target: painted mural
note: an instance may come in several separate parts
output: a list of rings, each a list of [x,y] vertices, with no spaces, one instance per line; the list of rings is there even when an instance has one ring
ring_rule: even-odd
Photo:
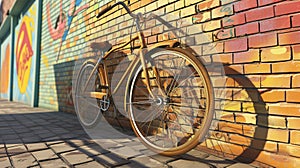
[[[1,77],[0,82],[1,83],[0,88],[0,97],[6,99],[10,98],[9,97],[10,91],[9,84],[10,86],[10,67],[11,61],[10,57],[11,49],[11,42],[10,44],[11,37],[9,36],[4,42],[1,46],[1,66],[0,73]]]
[[[15,33],[16,31],[15,40],[15,50],[14,69],[15,69],[14,73],[13,96],[13,100],[23,102],[28,104],[32,104],[33,100],[34,85],[35,79],[35,73],[36,55],[34,47],[36,43],[36,22],[37,10],[36,3],[34,3],[20,20],[19,24],[16,26]]]

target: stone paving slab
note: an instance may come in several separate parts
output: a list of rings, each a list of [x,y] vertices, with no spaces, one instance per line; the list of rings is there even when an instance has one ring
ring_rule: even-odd
[[[221,158],[197,150],[193,150],[184,155],[171,157],[161,156],[150,151],[133,138],[121,138],[117,137],[111,138],[101,138],[101,140],[93,140],[85,133],[77,119],[76,115],[67,113],[53,111],[40,108],[32,108],[23,104],[5,101],[0,99],[0,168],[5,167],[20,168],[24,167],[37,168],[57,168],[55,167],[66,168],[72,167],[79,168],[94,168],[110,167],[133,168],[139,168],[148,167],[152,168],[177,167],[193,167],[248,168],[254,168],[252,166]]]

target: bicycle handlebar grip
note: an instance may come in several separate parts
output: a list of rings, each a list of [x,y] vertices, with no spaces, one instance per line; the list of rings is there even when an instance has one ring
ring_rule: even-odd
[[[120,2],[118,2],[113,5],[106,8],[100,12],[97,16],[97,18],[99,18],[107,12],[113,8],[118,5],[122,5],[130,16],[134,17],[136,16],[132,14],[130,10],[126,5],[124,2],[118,1]]]
[[[100,12],[97,16],[97,18],[99,18],[104,14],[109,11],[112,7],[113,6],[110,6],[106,8]]]

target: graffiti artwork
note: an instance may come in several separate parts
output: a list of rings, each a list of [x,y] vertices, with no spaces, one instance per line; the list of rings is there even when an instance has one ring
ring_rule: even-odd
[[[36,27],[36,4],[34,3],[26,13],[23,17],[20,22],[16,28],[15,45],[15,56],[14,69],[17,71],[14,71],[13,99],[19,101],[30,104],[33,100],[33,96],[35,75],[35,68],[36,56],[35,52],[34,45],[36,41],[36,33],[35,35]]]
[[[4,57],[1,57],[1,69],[0,73],[1,77],[0,82],[1,80],[0,91],[0,97],[5,99],[9,98],[9,94],[10,76],[10,61],[11,63],[10,56],[10,49],[11,49],[9,41],[10,41],[10,37],[9,39],[8,37],[2,46],[2,54],[0,54]]]

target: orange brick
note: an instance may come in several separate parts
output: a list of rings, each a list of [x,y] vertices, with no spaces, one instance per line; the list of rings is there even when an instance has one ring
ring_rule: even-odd
[[[273,6],[267,6],[269,7],[264,7],[253,9],[248,12],[246,12],[246,21],[249,22],[253,21],[260,20],[273,17],[274,15],[274,13]]]
[[[259,88],[260,86],[260,76],[258,75],[246,75],[248,76],[242,75],[244,76],[237,76],[233,77],[235,84],[234,86],[236,87],[249,88]]]
[[[233,60],[232,62],[232,54],[230,53],[226,54],[218,54],[213,57],[214,60],[217,60],[223,64],[232,64]]]
[[[237,12],[253,8],[257,7],[257,1],[255,0],[243,0],[241,1],[240,1],[236,3],[235,3],[234,7],[236,13]]]
[[[230,134],[229,137],[230,142],[233,143],[240,145],[244,145],[249,146],[251,142],[251,139],[247,137],[235,134]]]
[[[296,74],[298,75],[294,75],[292,78],[292,88],[299,88],[300,86],[300,75]]]
[[[265,76],[261,76],[261,86],[264,87],[271,87],[286,88],[290,88],[291,80],[290,76],[282,75],[263,75]]]
[[[278,46],[280,47],[275,47],[262,49],[261,54],[261,61],[264,62],[282,61],[290,60],[291,58],[291,51],[290,47]]]
[[[276,15],[280,15],[294,13],[299,12],[300,5],[300,1],[287,1],[287,2],[279,4],[275,6],[275,13]]]
[[[206,1],[200,2],[197,6],[197,10],[200,11],[201,11],[213,8],[219,6],[220,6],[220,1],[218,0],[208,0]]]
[[[288,117],[287,120],[288,121],[287,124],[289,129],[300,129],[300,118],[292,117]]]
[[[242,134],[242,125],[229,122],[225,122],[221,121],[218,124],[219,130],[223,132],[227,132],[236,133]]]
[[[279,143],[279,153],[282,154],[293,156],[298,157],[300,157],[300,146],[296,145],[286,144]]]
[[[275,73],[280,73],[284,72],[285,73],[300,72],[300,61],[288,61],[290,62],[286,62],[274,63],[272,66],[272,72]]]
[[[286,92],[287,96],[287,102],[300,102],[300,95],[299,97],[300,93],[300,89],[295,89],[291,90],[287,90]]]
[[[299,112],[300,106],[299,104],[285,103],[277,103],[279,104],[271,105],[269,107],[269,114],[279,115],[284,116],[300,116],[300,110]]]
[[[234,53],[234,63],[247,63],[259,61],[259,55],[260,51],[258,50],[252,49],[254,50],[245,51],[247,52],[242,52]]]
[[[300,45],[295,45],[293,46],[292,47],[293,55],[293,59],[296,60],[300,60]]]
[[[281,34],[279,34],[279,43],[280,45],[293,44],[300,43],[300,37],[299,39],[300,33],[299,31],[295,31],[297,32],[292,32]]]
[[[282,16],[284,17],[274,18],[266,20],[260,22],[260,30],[261,32],[272,31],[282,29],[289,28],[291,24],[290,23],[290,17],[288,16]]]
[[[227,75],[240,74],[244,74],[243,70],[243,68],[244,70],[243,65],[231,65],[227,66],[224,66],[225,74]]]
[[[285,91],[283,90],[272,90],[270,91],[269,91],[261,93],[261,96],[264,102],[280,102],[285,101]]]
[[[277,44],[277,34],[275,33],[268,33],[266,34],[261,34],[249,36],[249,47],[252,48],[256,48],[272,46],[276,46]]]
[[[278,151],[277,144],[276,142],[266,141],[262,140],[258,140],[254,139],[256,140],[252,140],[252,146],[250,146],[256,149],[262,150],[262,149],[259,147],[264,146],[263,150],[273,152],[277,152]]]
[[[247,38],[238,38],[236,39],[225,41],[225,52],[230,52],[245,51],[248,49],[248,42]]]
[[[299,131],[294,130],[290,132],[291,136],[290,134],[290,141],[293,145],[294,144],[300,145],[300,131]]]
[[[271,71],[271,64],[262,63],[259,63],[255,64],[246,64],[244,65],[245,73],[246,74],[255,74],[270,73]]]
[[[148,42],[149,44],[154,43],[158,42],[157,41],[157,36],[152,36],[148,37]]]
[[[294,167],[298,167],[299,164],[300,166],[300,158],[290,157],[292,156],[283,155],[276,153],[272,153],[264,151],[260,151],[262,152],[259,152],[259,156],[255,159],[258,161],[266,164],[269,165],[264,167],[271,167],[269,166],[275,167],[290,168]]]

